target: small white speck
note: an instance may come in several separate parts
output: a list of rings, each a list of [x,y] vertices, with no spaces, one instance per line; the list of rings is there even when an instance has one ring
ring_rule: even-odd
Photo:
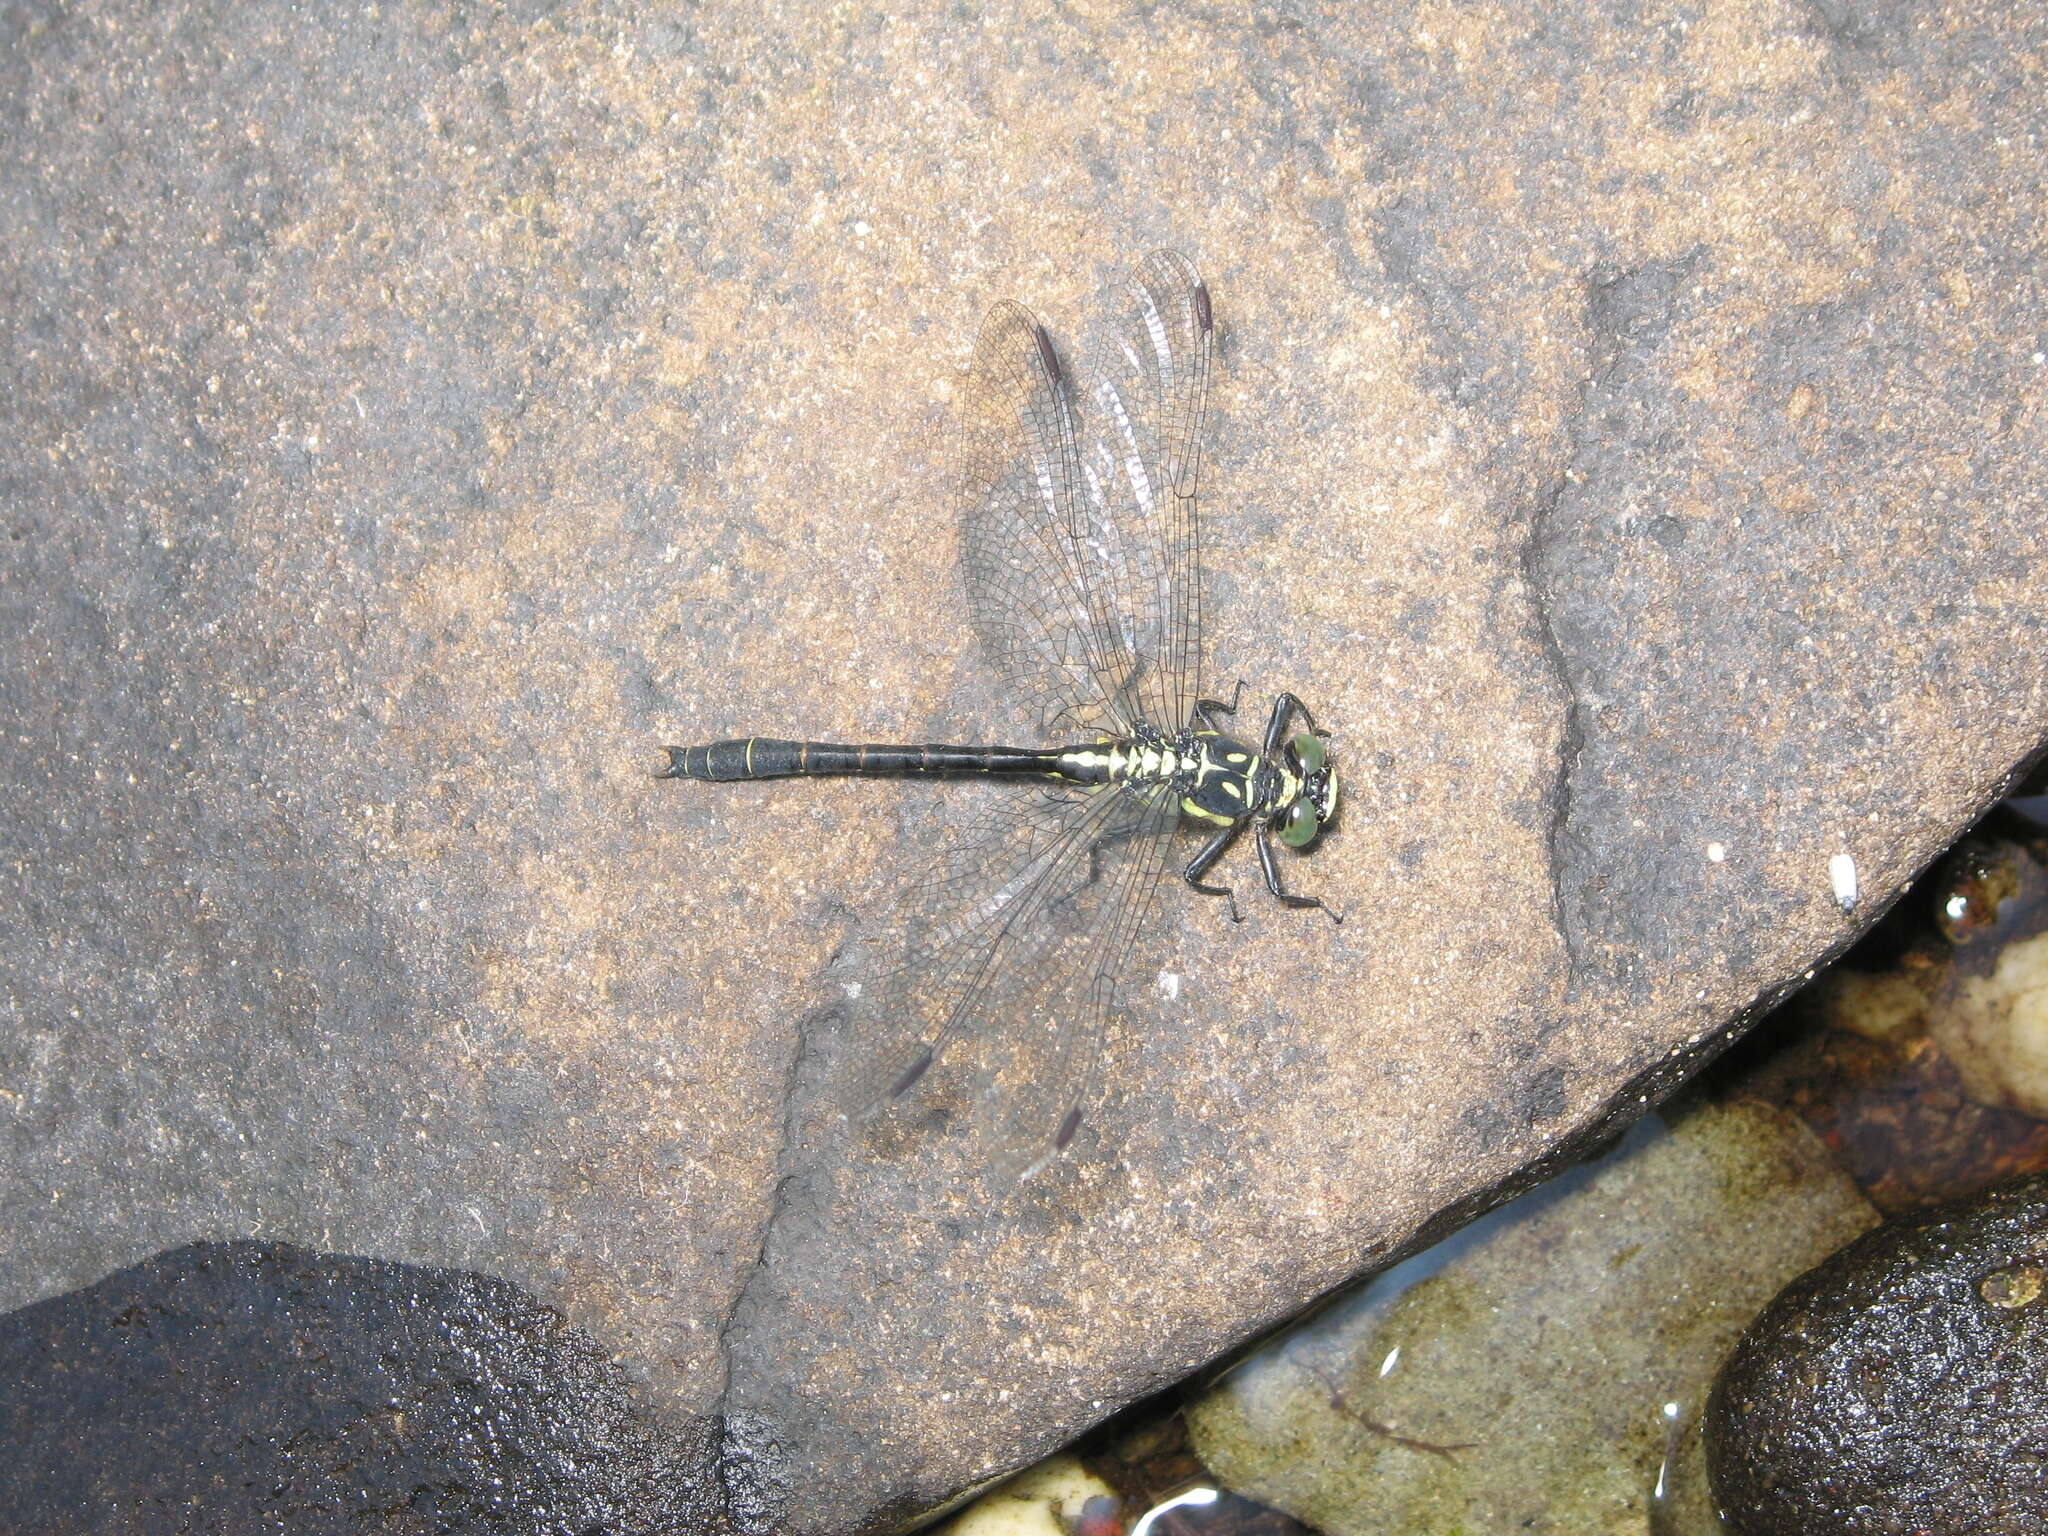
[[[1378,1376],[1383,1379],[1394,1370],[1398,1362],[1402,1347],[1397,1344],[1385,1355],[1378,1372]]]
[[[1959,894],[1950,896],[1944,904],[1944,912],[1951,922],[1961,923],[1968,915],[1968,898]]]
[[[1681,1410],[1680,1403],[1673,1401],[1669,1401],[1664,1404],[1662,1409],[1663,1415],[1667,1420],[1676,1420]]]
[[[862,984],[857,981],[844,983],[844,991],[849,1000],[858,1000],[862,994]]]
[[[852,227],[853,233],[858,237],[864,238],[871,233],[871,227],[865,220],[855,221]]]
[[[1706,849],[1706,855],[1710,862],[1717,863],[1724,862],[1726,857],[1726,848],[1721,842],[1710,842]]]
[[[1837,853],[1828,860],[1828,870],[1835,901],[1844,912],[1854,911],[1859,899],[1858,875],[1854,858],[1846,853]]]
[[[1158,977],[1159,990],[1169,1000],[1177,1000],[1180,992],[1181,978],[1177,973],[1162,970]]]
[[[2041,366],[2048,363],[2048,353],[2038,351],[2032,354],[2032,361],[2034,365]]]

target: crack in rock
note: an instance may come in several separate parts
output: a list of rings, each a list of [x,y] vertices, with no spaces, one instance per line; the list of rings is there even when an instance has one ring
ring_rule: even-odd
[[[1589,746],[1586,711],[1599,697],[1574,659],[1568,608],[1578,543],[1566,521],[1575,489],[1587,482],[1585,467],[1597,441],[1593,424],[1596,403],[1624,371],[1646,359],[1662,341],[1670,326],[1675,293],[1700,260],[1696,251],[1677,261],[1588,276],[1586,310],[1588,367],[1566,428],[1569,450],[1564,467],[1534,505],[1522,551],[1522,570],[1545,655],[1566,701],[1556,774],[1550,796],[1551,818],[1547,836],[1553,919],[1568,956],[1567,997],[1575,996],[1586,977],[1588,922],[1583,901],[1589,853],[1575,825],[1579,809],[1578,783]]]

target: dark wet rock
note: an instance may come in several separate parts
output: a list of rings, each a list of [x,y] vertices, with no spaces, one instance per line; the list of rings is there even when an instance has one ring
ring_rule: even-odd
[[[1750,6],[1641,15],[1550,0],[1522,7],[1069,8],[1024,14],[749,7],[148,5],[0,11],[0,849],[0,1306],[48,1297],[197,1236],[253,1233],[508,1278],[592,1332],[669,1423],[724,1422],[730,1511],[745,1528],[837,1533],[927,1509],[1183,1374],[1641,1112],[1931,860],[2043,737],[2048,647],[2038,14],[2027,8]],[[1107,1045],[1103,1109],[1056,1180],[997,1206],[942,1131],[855,1145],[815,1108],[839,1050],[834,973],[943,789],[651,784],[660,743],[751,730],[938,740],[1008,730],[969,647],[931,446],[981,310],[1021,296],[1071,338],[1111,266],[1161,241],[1189,249],[1212,284],[1221,336],[1209,502],[1208,678],[1300,692],[1336,734],[1350,799],[1311,883],[1347,908],[1342,931],[1249,901],[1242,926],[1175,890],[1160,901],[1170,984],[1147,977]],[[1858,907],[1837,907],[1834,860],[1854,861]]]
[[[1900,1217],[1855,1241],[1782,1292],[1746,1331],[1718,1380],[1708,1417],[1708,1462],[1717,1501],[1744,1536],[1911,1536],[1930,1531],[2015,1536],[2048,1526],[2048,1177],[2013,1182],[1982,1199]]]
[[[557,1531],[587,1536],[707,1529],[704,1490],[683,1473],[691,1461],[635,1400],[625,1375],[592,1340],[514,1285],[478,1276],[251,1242],[193,1244],[0,1318],[0,1526],[11,1531],[148,1535],[176,1531]]]

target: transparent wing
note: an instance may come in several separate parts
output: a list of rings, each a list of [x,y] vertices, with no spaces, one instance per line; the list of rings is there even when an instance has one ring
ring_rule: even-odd
[[[1120,731],[1131,723],[1112,704],[1136,665],[1087,546],[1075,417],[1063,373],[1046,331],[1026,309],[1007,302],[992,310],[982,327],[958,425],[955,498],[960,527],[960,556],[971,620],[1014,709],[1040,740],[1050,737],[1061,723],[1070,731],[1091,731],[1106,721]]]
[[[881,937],[901,957],[892,974],[855,1002],[856,1052],[868,1066],[849,1086],[846,1111],[859,1120],[884,1114],[931,1084],[937,1097],[963,1098],[984,1161],[999,1186],[1027,1177],[1069,1143],[1093,1094],[1103,1027],[1135,965],[1134,954],[1159,885],[1179,812],[1169,792],[1120,786],[1093,793],[1002,795],[902,891],[897,930]]]
[[[1083,487],[1091,544],[1115,554],[1101,565],[1113,610],[1127,617],[1126,644],[1140,666],[1131,690],[1144,717],[1169,732],[1188,724],[1200,689],[1201,581],[1197,496],[1213,345],[1213,319],[1208,291],[1186,258],[1169,250],[1149,254],[1114,292],[1109,318],[1085,357]]]
[[[1080,402],[1091,429],[1084,456],[1071,384],[1043,327],[1024,308],[1008,303],[991,312],[981,332],[960,422],[956,502],[969,607],[977,634],[1024,721],[1042,740],[1061,730],[1127,732],[1141,719],[1170,732],[1187,723],[1198,687],[1200,581],[1196,494],[1212,344],[1208,292],[1183,256],[1155,251],[1118,287],[1101,340],[1093,346]]]
[[[1002,984],[1007,996],[991,997],[1007,1020],[981,1054],[975,1083],[974,1114],[998,1186],[1028,1179],[1069,1146],[1096,1100],[1105,1023],[1156,968],[1146,955],[1144,942],[1179,818],[1177,805],[1168,793],[1119,791],[1120,806],[1108,831],[1114,850],[1091,883],[1054,900],[1055,912],[1038,947],[1040,959]]]
[[[1209,295],[1184,257],[1152,253],[1118,290],[1078,397],[1091,427],[1084,456],[1075,390],[1043,327],[1021,306],[1002,304],[984,322],[959,417],[956,496],[968,609],[1005,693],[1040,740],[1061,733],[1130,735],[1141,722],[1172,733],[1190,721],[1199,683],[1200,579],[1196,497],[1212,344]],[[1071,1140],[1093,1095],[1103,1027],[1132,977],[1148,973],[1139,950],[1179,817],[1170,789],[1123,784],[1094,792],[1002,795],[901,893],[897,929],[880,937],[899,956],[895,971],[856,1003],[856,1057],[867,1065],[849,1087],[848,1113],[870,1119],[944,1078],[963,1105],[999,1184],[1027,1177]]]

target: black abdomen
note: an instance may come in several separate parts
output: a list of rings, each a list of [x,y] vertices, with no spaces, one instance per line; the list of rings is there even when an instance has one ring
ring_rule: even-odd
[[[697,746],[668,748],[671,763],[657,776],[715,782],[807,775],[883,775],[968,774],[1028,775],[1056,773],[1058,753],[1005,747],[928,745],[842,744],[756,737],[724,740]]]

